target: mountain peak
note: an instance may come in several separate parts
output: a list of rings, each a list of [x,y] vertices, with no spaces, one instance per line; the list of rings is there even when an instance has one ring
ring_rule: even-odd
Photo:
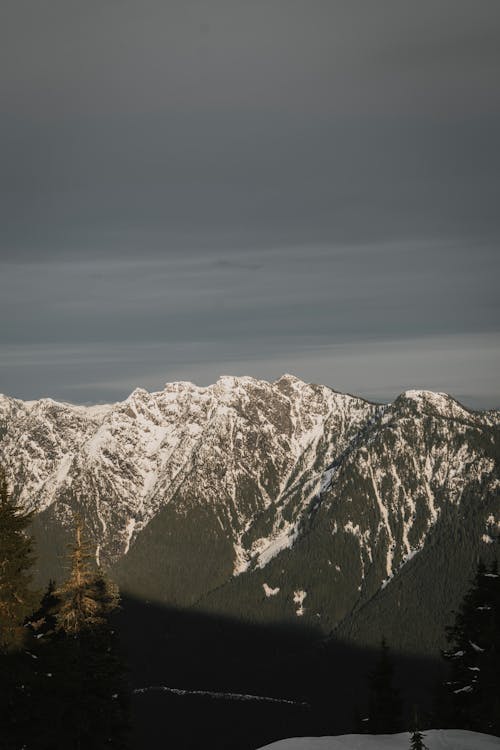
[[[254,384],[258,382],[262,382],[251,376],[240,376],[225,374],[221,374],[214,385],[216,386],[219,385],[225,387],[233,387],[242,384]]]
[[[392,407],[407,405],[411,405],[415,407],[420,411],[431,413],[448,419],[465,420],[475,420],[475,415],[452,397],[449,394],[427,390],[422,390],[410,389],[401,393],[393,403]]]
[[[294,375],[289,373],[284,373],[275,381],[273,381],[277,383],[282,382],[286,382],[303,384],[305,383],[301,379]]]
[[[193,381],[184,381],[180,381],[166,382],[164,385],[164,391],[175,391],[194,390],[198,390],[202,387],[196,385]]]
[[[437,405],[449,400],[451,397],[447,394],[443,392],[432,391],[425,389],[410,389],[405,391],[401,394],[404,398],[419,401],[426,401],[435,403]]]

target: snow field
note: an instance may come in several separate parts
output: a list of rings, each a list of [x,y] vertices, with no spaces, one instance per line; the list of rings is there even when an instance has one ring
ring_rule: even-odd
[[[410,750],[410,735],[407,731],[399,734],[391,735],[343,735],[334,737],[296,738],[281,740],[266,746],[259,750]],[[421,732],[424,736],[424,744],[431,750],[500,750],[500,738],[479,733],[462,730],[429,730]]]

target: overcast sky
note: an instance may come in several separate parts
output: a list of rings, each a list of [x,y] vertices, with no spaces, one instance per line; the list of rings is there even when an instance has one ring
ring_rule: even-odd
[[[408,387],[446,390],[473,407],[500,407],[499,269],[500,265],[500,5],[499,0],[178,0],[2,0],[0,14],[0,391],[22,398],[52,397],[81,403],[123,399],[137,384],[153,390],[176,378],[207,385],[223,373],[275,378],[284,372],[378,400],[389,400]]]

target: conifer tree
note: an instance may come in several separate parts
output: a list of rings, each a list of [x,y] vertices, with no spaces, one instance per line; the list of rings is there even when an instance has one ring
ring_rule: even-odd
[[[450,662],[450,676],[446,683],[447,690],[451,705],[449,721],[455,726],[477,731],[500,735],[500,580],[496,561],[492,564],[489,570],[480,561],[470,590],[467,593],[456,615],[454,625],[447,629],[447,638],[450,648],[442,654]]]
[[[31,616],[28,624],[31,631],[36,639],[51,635],[56,631],[57,618],[60,602],[56,592],[56,585],[55,581],[51,579],[41,600],[38,610]]]
[[[34,563],[33,540],[27,531],[33,514],[25,511],[13,501],[8,491],[8,485],[4,470],[0,468],[0,653],[18,650],[22,647],[25,636],[24,622],[34,608],[36,597],[31,587],[33,578],[31,570]]]
[[[14,502],[9,492],[5,472],[0,468],[0,733],[2,750],[16,749],[23,746],[25,736],[29,726],[35,657],[31,650],[30,632],[25,626],[25,620],[34,607],[36,596],[31,587],[32,579],[31,569],[34,563],[33,542],[28,530],[32,515],[26,512]]]
[[[45,708],[40,713],[43,741],[36,741],[32,747],[55,750],[78,750],[126,747],[128,698],[126,679],[115,632],[110,619],[112,613],[118,606],[118,593],[116,588],[95,565],[90,545],[85,537],[82,520],[78,519],[75,532],[75,541],[70,550],[68,578],[51,596],[55,606],[49,613],[56,625],[41,654],[46,672],[44,704]],[[44,720],[44,715],[50,715],[50,721]]]
[[[491,565],[489,571],[485,574],[486,584],[487,601],[491,609],[487,611],[488,619],[485,629],[486,646],[482,663],[480,678],[482,693],[486,697],[482,702],[480,710],[481,726],[483,731],[500,737],[500,576],[496,559]]]
[[[411,733],[410,744],[410,750],[428,750],[427,746],[423,743],[424,736],[417,728]]]
[[[410,738],[410,750],[429,750],[427,746],[424,743],[424,736],[419,729],[419,725],[417,708],[415,705],[414,710],[413,721],[413,725]]]
[[[53,640],[55,636],[56,613],[58,601],[55,595],[55,583],[51,580],[36,612],[32,614],[25,624],[26,637],[25,648],[16,663],[17,681],[22,683],[23,689],[16,699],[17,735],[23,740],[12,746],[17,750],[51,750],[57,747],[50,739],[57,734],[57,719],[60,702],[60,696],[55,697],[53,679],[59,660],[58,651]]]
[[[401,714],[401,703],[399,692],[393,685],[393,677],[394,669],[387,643],[383,637],[381,644],[378,661],[369,675],[370,700],[369,705],[369,720],[367,724],[367,731],[374,734],[393,733],[400,730]]]
[[[94,558],[91,547],[84,534],[82,519],[77,519],[75,534],[75,542],[71,548],[69,557],[70,571],[69,577],[57,591],[56,594],[60,602],[57,618],[57,629],[68,635],[80,637],[90,633],[98,633],[100,629],[106,628],[109,614],[118,607],[118,593],[116,587],[104,577],[101,571],[96,572]]]

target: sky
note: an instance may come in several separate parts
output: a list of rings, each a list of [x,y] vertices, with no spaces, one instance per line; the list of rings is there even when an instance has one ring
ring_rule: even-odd
[[[447,391],[472,408],[500,408],[500,326],[498,284],[500,265],[500,5],[497,0],[193,0],[1,0],[0,23],[0,392],[28,400],[45,396],[84,404],[123,399],[138,385],[155,391],[171,380],[190,380],[205,386],[224,373],[274,379],[285,373],[385,402],[409,387]]]

